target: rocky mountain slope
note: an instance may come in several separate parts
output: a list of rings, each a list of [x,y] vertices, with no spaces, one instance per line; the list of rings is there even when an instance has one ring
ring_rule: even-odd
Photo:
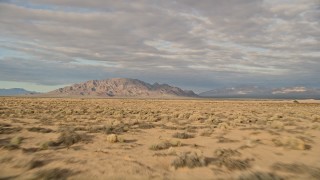
[[[171,97],[175,96],[188,97],[196,97],[197,95],[192,91],[185,91],[177,87],[174,87],[167,84],[159,84],[157,83],[151,84],[141,81],[137,79],[121,78],[111,78],[113,79],[99,80],[92,80],[82,83],[76,84],[55,90],[46,94],[46,95],[57,96],[87,96],[110,97]]]

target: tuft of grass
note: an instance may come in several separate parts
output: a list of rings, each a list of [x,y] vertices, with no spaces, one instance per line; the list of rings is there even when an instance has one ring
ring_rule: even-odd
[[[54,169],[42,170],[37,173],[35,179],[52,180],[65,180],[74,173],[71,171],[67,169],[55,168]]]
[[[50,141],[46,143],[48,144],[43,144],[43,148],[45,148],[47,146],[57,146],[61,145],[66,146],[68,147],[81,141],[86,141],[88,140],[88,136],[85,134],[80,134],[71,129],[64,129],[66,130],[62,131],[60,135],[56,141]]]
[[[171,165],[176,169],[184,167],[193,168],[198,167],[202,167],[207,165],[207,163],[206,158],[202,155],[198,155],[197,153],[193,152],[194,153],[186,152],[185,153],[181,153],[177,158],[172,161]]]
[[[218,148],[220,149],[215,150],[214,155],[220,158],[228,158],[236,156],[241,156],[241,153],[240,152],[236,150],[230,149]]]
[[[44,166],[46,164],[45,161],[33,159],[29,162],[28,167],[28,169],[32,169]]]
[[[216,157],[214,161],[212,163],[220,167],[224,166],[225,167],[229,170],[243,170],[247,169],[251,167],[251,163],[249,163],[253,160],[249,159],[236,159],[232,157],[237,157],[241,156],[241,153],[236,150],[230,149],[217,149],[214,153],[215,157]]]
[[[276,171],[280,171],[285,172],[296,174],[306,174],[315,179],[320,179],[320,168],[309,166],[306,165],[301,163],[294,163],[290,164],[282,163],[278,162],[278,163],[273,164],[271,168]]]
[[[275,129],[284,129],[284,123],[280,121],[275,120],[277,121],[272,121],[271,125],[270,126]]]
[[[238,177],[237,179],[240,180],[283,180],[286,179],[274,173],[266,172],[262,172],[258,171],[256,172],[243,174]]]
[[[161,143],[152,145],[149,149],[152,150],[157,151],[155,150],[160,150],[169,149],[171,147],[176,147],[181,146],[181,142],[180,141],[176,141],[170,140],[172,141],[167,140],[162,142]]]
[[[185,133],[180,133],[178,132],[174,134],[173,135],[172,137],[181,139],[185,139],[194,138],[194,135],[189,134]]]
[[[19,146],[22,142],[23,138],[19,136],[15,136],[17,137],[13,137],[10,141],[11,146],[12,145],[16,145]]]
[[[54,130],[45,128],[37,127],[30,127],[32,128],[27,128],[28,131],[32,132],[47,133],[54,132],[52,131]]]
[[[295,137],[287,136],[288,137],[283,137],[279,139],[272,139],[273,143],[277,146],[281,146],[287,148],[287,149],[298,150],[307,150],[311,148],[311,146],[307,144],[301,139]]]
[[[111,134],[107,136],[107,141],[111,143],[115,143],[120,142],[120,143],[125,142],[125,139],[115,134]]]
[[[65,131],[61,133],[57,141],[57,144],[62,144],[68,146],[70,146],[76,143],[81,141],[82,138],[81,135],[73,131]]]

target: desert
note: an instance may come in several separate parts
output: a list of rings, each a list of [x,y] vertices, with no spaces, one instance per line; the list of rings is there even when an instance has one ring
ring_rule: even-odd
[[[7,179],[320,179],[320,105],[318,101],[266,100],[226,100],[204,99],[157,99],[77,98],[47,98],[25,97],[0,97],[0,179]]]

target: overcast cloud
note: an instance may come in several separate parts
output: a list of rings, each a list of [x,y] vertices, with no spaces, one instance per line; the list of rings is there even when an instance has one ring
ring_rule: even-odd
[[[93,1],[83,0],[26,0],[22,1],[12,0],[0,0],[0,81],[11,81],[32,83],[49,86],[67,84],[93,79],[104,79],[114,77],[122,77],[137,78],[151,83],[156,82],[167,83],[198,91],[212,89],[216,87],[252,84],[267,86],[294,86],[298,85],[320,87],[320,0],[202,0],[198,1],[190,0],[145,0],[129,1],[97,0]]]

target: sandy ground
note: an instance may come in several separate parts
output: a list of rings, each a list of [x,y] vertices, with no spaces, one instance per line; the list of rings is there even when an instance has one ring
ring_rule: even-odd
[[[0,179],[320,179],[320,105],[318,101],[312,100],[299,101],[297,104],[292,101],[269,101],[187,100],[112,99],[89,99],[17,98],[1,97],[0,105]]]

